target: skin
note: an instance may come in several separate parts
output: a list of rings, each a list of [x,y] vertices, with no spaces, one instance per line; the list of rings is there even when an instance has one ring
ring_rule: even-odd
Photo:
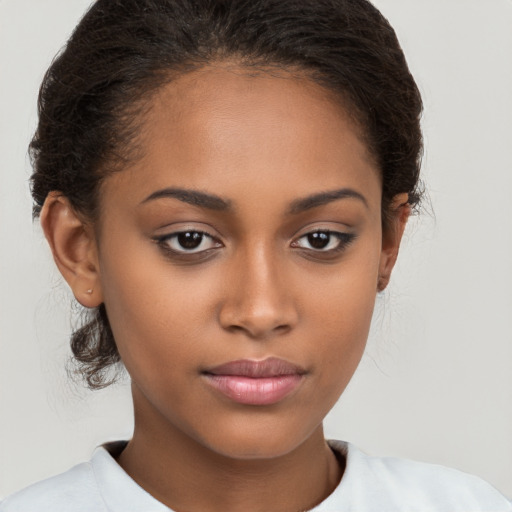
[[[389,230],[381,231],[381,177],[353,121],[336,98],[306,78],[263,74],[249,76],[240,69],[218,64],[183,76],[159,90],[142,122],[141,157],[128,168],[105,179],[100,193],[100,220],[94,225],[76,215],[66,198],[56,192],[49,195],[40,218],[57,263],[80,303],[89,308],[105,303],[120,355],[131,377],[135,414],[135,434],[117,461],[133,479],[159,500],[176,511],[298,511],[313,507],[331,494],[342,476],[345,461],[338,461],[323,438],[322,421],[348,384],[363,354],[377,291],[388,283],[409,211],[406,193],[395,197]],[[281,401],[271,405],[242,405],[231,400],[204,382],[203,369],[239,359],[261,360],[277,356],[306,370],[298,387]],[[173,187],[218,196],[229,208],[197,206],[160,192]],[[196,253],[183,254],[175,234],[182,231],[207,233]],[[328,233],[329,249],[315,249],[307,235],[316,230]],[[304,198],[341,189],[352,192],[337,198],[330,196],[308,207]]]

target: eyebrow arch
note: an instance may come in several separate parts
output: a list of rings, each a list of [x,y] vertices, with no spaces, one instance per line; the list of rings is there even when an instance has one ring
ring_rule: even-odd
[[[368,203],[365,197],[361,193],[349,188],[343,188],[338,190],[322,192],[315,194],[293,201],[290,206],[289,214],[297,214],[319,206],[321,206],[337,200],[352,198],[358,199],[368,208]]]
[[[163,198],[173,198],[189,204],[213,210],[222,211],[229,210],[231,207],[231,202],[215,195],[199,191],[179,188],[165,188],[152,193],[140,203],[143,204],[155,200]]]

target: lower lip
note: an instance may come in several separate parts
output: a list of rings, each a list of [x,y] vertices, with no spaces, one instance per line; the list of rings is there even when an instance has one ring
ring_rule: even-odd
[[[282,400],[293,392],[301,383],[303,376],[298,374],[285,375],[263,378],[253,378],[241,376],[233,376],[206,374],[205,376],[208,383],[214,388],[235,402],[250,405],[268,405],[276,403]]]

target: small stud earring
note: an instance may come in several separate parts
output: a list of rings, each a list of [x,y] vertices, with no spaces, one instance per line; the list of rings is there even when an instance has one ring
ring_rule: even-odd
[[[90,295],[91,293],[92,295],[93,289],[89,289],[85,291],[87,292],[86,293]]]

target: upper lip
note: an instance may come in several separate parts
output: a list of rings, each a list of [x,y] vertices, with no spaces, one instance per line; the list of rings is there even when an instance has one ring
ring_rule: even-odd
[[[203,373],[222,376],[239,376],[255,378],[266,378],[283,376],[288,375],[302,375],[306,373],[306,369],[282,359],[274,357],[259,361],[255,360],[237,360],[229,362],[213,367],[206,369]]]

